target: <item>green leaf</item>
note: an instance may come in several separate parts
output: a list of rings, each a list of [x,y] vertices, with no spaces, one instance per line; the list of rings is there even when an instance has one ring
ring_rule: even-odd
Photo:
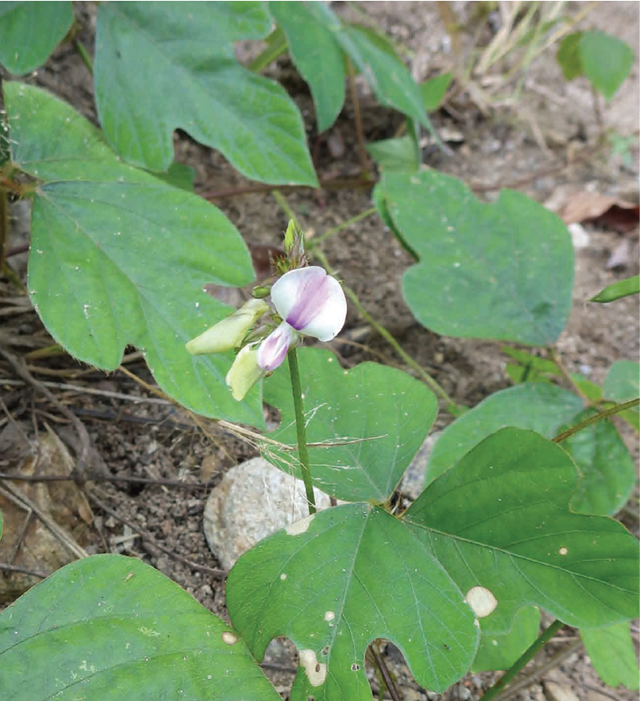
[[[509,669],[537,638],[540,624],[540,610],[533,606],[526,606],[516,612],[511,629],[505,632],[497,632],[492,630],[485,624],[481,624],[481,635],[479,648],[472,666],[474,672]]]
[[[367,150],[382,169],[388,173],[413,173],[417,172],[420,165],[420,149],[415,139],[412,135],[408,134],[401,137],[377,141],[366,145]]]
[[[12,74],[25,74],[43,65],[70,29],[73,19],[72,3],[64,1],[60,2],[21,2],[5,1],[0,4],[0,63]]]
[[[565,37],[560,44],[556,57],[566,80],[570,81],[583,74],[582,61],[580,51],[580,42],[584,32],[576,32]]]
[[[610,100],[630,73],[635,57],[633,50],[624,42],[614,36],[598,31],[583,32],[579,45],[580,54],[583,72],[597,90],[603,94],[606,100]]]
[[[640,293],[640,276],[634,276],[612,284],[608,286],[590,300],[591,302],[608,303],[624,297]]]
[[[631,637],[628,623],[622,623],[598,629],[580,630],[585,647],[595,669],[604,683],[612,687],[616,687],[621,684],[632,690],[638,690],[640,673],[635,647]]]
[[[554,385],[534,382],[522,384],[494,393],[455,421],[445,429],[437,441],[431,454],[427,469],[427,483],[432,481],[458,462],[466,453],[492,433],[508,426],[533,430],[549,438],[555,436],[561,425],[572,420],[575,415],[582,409],[582,401],[574,394]]]
[[[467,672],[476,649],[478,632],[471,609],[464,603],[463,596],[424,546],[400,521],[381,509],[364,503],[333,508],[304,519],[277,533],[241,557],[229,575],[227,586],[227,605],[233,623],[259,661],[272,638],[286,635],[299,649],[301,663],[291,699],[305,701],[311,696],[317,701],[364,701],[372,698],[364,667],[365,647],[376,638],[386,638],[399,647],[419,685],[441,692]]]
[[[297,2],[269,2],[270,12],[284,31],[289,45],[291,56],[298,70],[310,87],[314,101],[318,123],[318,132],[322,132],[331,127],[341,110],[345,99],[345,69],[344,56],[331,31],[323,20],[324,12],[317,3]]]
[[[383,105],[394,108],[433,131],[432,126],[426,114],[419,88],[389,42],[379,34],[365,27],[352,25],[344,28],[342,32],[336,35],[337,40],[370,85],[379,102]]]
[[[607,375],[604,385],[604,394],[607,399],[613,400],[617,403],[628,401],[637,398],[640,394],[640,365],[636,362],[623,360],[613,363]],[[621,413],[620,416],[626,420],[638,431],[639,429],[639,410],[637,406],[631,409]]]
[[[128,162],[156,171],[165,171],[173,159],[172,131],[180,127],[201,143],[217,149],[246,177],[271,183],[318,185],[307,148],[304,127],[298,110],[280,85],[242,68],[233,55],[233,42],[242,38],[261,38],[270,30],[270,19],[262,3],[158,3],[128,2],[100,4],[96,40],[95,83],[98,112],[107,138]]]
[[[404,273],[402,283],[403,294],[413,314],[420,323],[440,334],[461,337],[508,340],[534,345],[547,345],[557,340],[565,325],[570,311],[573,280],[573,248],[565,225],[554,214],[520,193],[504,190],[494,204],[485,204],[476,199],[467,186],[455,178],[432,171],[424,171],[418,174],[385,174],[382,185],[387,209],[401,235],[420,258],[420,262]]]
[[[69,564],[29,591],[0,615],[0,686],[3,690],[3,701],[43,701],[47,699],[97,701],[118,701],[128,698],[144,701],[163,698],[203,701],[215,698],[221,701],[277,701],[281,699],[264,676],[247,649],[228,625],[205,609],[176,584],[154,569],[133,558],[111,555],[99,555]]]
[[[341,368],[335,356],[326,350],[308,348],[299,351],[299,357],[308,443],[341,443],[345,445],[308,448],[314,485],[332,496],[348,501],[369,500],[384,501],[391,495],[412,459],[422,444],[437,414],[437,399],[423,384],[402,371],[374,363],[363,363],[348,371]],[[297,445],[293,404],[288,369],[283,366],[264,384],[264,400],[281,410],[281,427],[269,436],[292,447]],[[280,452],[268,445],[263,455],[283,471],[299,473],[297,451]]]
[[[606,517],[575,514],[567,506],[576,488],[576,468],[564,450],[536,433],[514,428],[505,428],[487,438],[429,486],[404,514],[403,522],[407,523],[471,601],[477,600],[488,624],[495,630],[509,630],[517,608],[529,604],[539,606],[569,625],[580,627],[598,627],[634,618],[638,615],[638,542],[620,523]]]
[[[419,84],[419,87],[424,107],[429,112],[433,112],[439,108],[443,100],[447,90],[453,78],[453,73],[444,73]]]
[[[612,515],[618,512],[627,501],[635,485],[636,473],[634,462],[627,448],[614,425],[609,420],[600,420],[566,439],[561,445],[573,459],[582,475],[577,492],[571,503],[573,509],[580,513]],[[594,408],[580,413],[569,422],[574,425],[597,413]]]
[[[223,382],[232,356],[190,356],[183,345],[231,311],[201,290],[206,283],[241,286],[254,279],[249,253],[234,227],[219,210],[202,199],[165,184],[152,175],[123,164],[104,142],[100,133],[69,106],[38,89],[17,83],[5,83],[4,88],[12,140],[12,158],[16,166],[40,181],[33,198],[31,251],[29,263],[29,290],[35,307],[53,338],[78,359],[108,371],[117,368],[128,343],[142,349],[157,382],[169,395],[195,412],[259,425],[263,422],[258,390],[248,402],[236,403]]]
[[[190,193],[194,192],[195,169],[179,162],[173,162],[166,173],[152,173],[158,178],[169,185],[186,191]]]

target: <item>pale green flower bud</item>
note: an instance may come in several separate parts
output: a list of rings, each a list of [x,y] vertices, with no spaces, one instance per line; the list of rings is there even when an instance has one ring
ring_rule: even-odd
[[[187,351],[192,355],[196,355],[225,352],[236,348],[243,340],[248,331],[252,328],[259,317],[269,310],[269,305],[262,299],[249,299],[241,308],[186,344]]]
[[[244,346],[238,354],[225,379],[226,383],[230,388],[234,399],[238,401],[242,401],[252,386],[267,373],[258,363],[258,344]]]

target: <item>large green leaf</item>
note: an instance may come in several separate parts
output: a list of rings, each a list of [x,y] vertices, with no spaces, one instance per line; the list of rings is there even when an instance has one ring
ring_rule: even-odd
[[[638,690],[640,673],[638,659],[633,641],[630,634],[628,623],[620,623],[608,627],[581,631],[581,636],[594,667],[605,684],[615,687],[621,684],[632,690]]]
[[[600,420],[566,439],[561,445],[569,453],[578,467],[581,474],[577,493],[572,501],[572,508],[581,513],[612,515],[618,512],[628,500],[636,481],[636,471],[633,459],[615,426],[609,420]],[[581,413],[572,419],[571,423],[576,424],[598,412],[592,409]]]
[[[563,448],[533,432],[514,428],[505,428],[487,438],[427,488],[405,513],[402,521],[410,526],[466,595],[477,600],[491,628],[508,631],[517,609],[526,604],[538,605],[568,624],[577,627],[598,627],[634,618],[638,615],[638,542],[621,524],[607,517],[576,514],[568,506],[576,487],[577,475],[575,466]]]
[[[490,629],[488,625],[481,623],[481,634],[479,647],[472,666],[474,672],[493,670],[508,670],[537,638],[540,625],[540,612],[538,608],[533,606],[526,606],[516,612],[511,629],[505,632],[497,632]]]
[[[553,437],[561,425],[570,421],[582,408],[582,402],[576,395],[554,385],[536,382],[523,384],[494,393],[478,405],[464,414],[444,430],[435,445],[430,457],[427,469],[427,481],[430,482],[454,465],[470,450],[489,435],[507,426],[533,430],[549,438]]]
[[[193,195],[169,186],[149,174],[123,164],[104,142],[100,133],[69,106],[36,88],[9,82],[4,87],[12,141],[12,159],[16,166],[39,180],[33,200],[29,288],[34,305],[52,336],[78,359],[109,371],[118,366],[127,343],[142,348],[157,381],[168,394],[195,412],[261,425],[262,417],[257,389],[248,402],[235,403],[224,383],[230,356],[189,356],[183,344],[229,313],[229,308],[202,292],[204,284],[241,285],[251,282],[253,272],[248,251],[234,227],[218,209]]]
[[[60,701],[120,701],[127,698],[143,701],[167,699],[238,701],[276,701],[280,698],[264,676],[247,649],[228,625],[205,609],[177,585],[154,569],[135,559],[112,555],[98,555],[68,565],[28,592],[0,615],[0,685],[3,701],[43,701],[54,698]]]
[[[67,1],[55,2],[21,2],[5,1],[0,4],[0,61],[11,74],[23,74],[32,71],[45,63],[47,59],[70,29],[73,19],[72,3]]]
[[[630,73],[635,57],[633,50],[623,41],[611,35],[598,31],[584,32],[580,40],[580,54],[582,66],[584,73],[597,90],[603,94],[606,99],[610,100]]]
[[[421,261],[404,273],[402,283],[403,294],[412,312],[421,324],[443,335],[508,340],[534,345],[546,345],[555,341],[563,330],[570,311],[573,280],[573,248],[565,224],[551,212],[520,193],[503,190],[495,203],[485,204],[476,199],[468,187],[458,179],[433,171],[424,171],[418,174],[386,174],[381,186],[388,211],[402,236]]]
[[[345,62],[343,53],[324,20],[324,13],[319,3],[301,2],[269,2],[270,11],[285,33],[292,58],[297,68],[310,87],[314,101],[318,123],[318,131],[323,132],[332,125],[342,108],[345,97]]]
[[[299,354],[308,443],[343,443],[333,447],[313,447],[309,449],[312,476],[317,487],[333,496],[347,501],[386,500],[392,493],[426,436],[437,414],[437,402],[433,394],[421,382],[398,370],[374,363],[363,363],[348,371],[342,369],[333,353],[319,349],[302,349]],[[297,445],[294,413],[289,375],[286,367],[282,367],[265,384],[264,393],[265,401],[281,410],[281,427],[269,436],[292,446]],[[300,473],[297,467],[297,452],[280,452],[268,445],[264,456],[285,471]]]
[[[462,594],[416,536],[392,515],[368,504],[355,504],[333,508],[298,522],[272,536],[239,559],[227,581],[227,604],[231,619],[256,657],[261,660],[272,637],[287,636],[298,646],[301,664],[292,697],[296,701],[344,701],[363,701],[372,698],[364,669],[365,647],[376,638],[387,638],[399,647],[419,684],[441,692],[467,671],[476,649],[478,632],[471,609],[464,603]]]
[[[236,168],[249,178],[273,183],[317,185],[317,181],[306,145],[305,131],[298,110],[279,84],[245,70],[234,58],[233,41],[242,38],[260,38],[268,33],[271,21],[263,4],[256,2],[187,2],[181,3],[127,2],[100,4],[97,24],[95,76],[97,108],[107,138],[128,162],[158,171],[166,170],[173,159],[172,130],[180,128],[202,143],[220,150]]]

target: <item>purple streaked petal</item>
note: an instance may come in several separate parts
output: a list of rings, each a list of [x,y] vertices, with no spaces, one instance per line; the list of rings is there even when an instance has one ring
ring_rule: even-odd
[[[257,360],[260,367],[265,371],[270,372],[276,369],[284,360],[286,356],[294,334],[294,330],[287,322],[282,322],[261,344],[258,350]]]
[[[331,340],[342,329],[346,316],[346,300],[340,284],[320,267],[312,266],[288,272],[273,285],[271,292],[271,298],[277,312],[295,329],[324,341]]]

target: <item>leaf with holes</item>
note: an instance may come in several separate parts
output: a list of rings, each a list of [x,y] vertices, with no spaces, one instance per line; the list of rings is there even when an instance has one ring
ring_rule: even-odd
[[[621,524],[607,517],[577,514],[570,510],[569,503],[576,489],[577,473],[573,462],[561,447],[533,432],[514,428],[505,428],[487,438],[427,488],[405,513],[402,519],[446,570],[466,596],[479,617],[484,618],[493,630],[509,630],[516,610],[527,604],[539,606],[569,625],[580,627],[597,627],[632,619],[638,615],[638,542]]]
[[[68,700],[81,698],[86,701],[120,701],[124,698],[140,699],[179,698],[202,701],[215,698],[221,701],[278,701],[279,697],[247,649],[230,627],[199,604],[184,590],[153,568],[133,558],[111,555],[99,555],[69,564],[29,591],[0,614],[0,686],[3,690],[3,701],[44,701],[52,698]]]
[[[445,429],[438,439],[430,456],[427,471],[427,482],[431,482],[455,464],[468,452],[489,435],[507,426],[533,430],[549,438],[555,436],[561,425],[572,420],[575,415],[582,409],[583,403],[576,395],[554,385],[543,383],[525,383],[495,393],[457,419]]]
[[[167,3],[128,2],[101,4],[97,21],[95,75],[97,109],[107,138],[129,163],[164,172],[173,160],[172,132],[179,127],[198,141],[221,151],[237,169],[247,177],[276,184],[301,184],[315,186],[317,181],[307,148],[304,127],[297,108],[280,85],[243,68],[234,58],[233,43],[238,39],[260,39],[270,31],[271,21],[262,2],[203,2]]]
[[[632,690],[638,690],[640,673],[638,659],[633,641],[631,637],[628,623],[620,623],[606,627],[581,631],[581,636],[588,654],[596,671],[604,683],[612,687],[622,684]]]
[[[0,3],[0,63],[11,73],[19,75],[30,72],[44,64],[53,51],[69,30],[73,21],[72,2],[9,2]]]
[[[291,698],[296,701],[343,701],[364,701],[372,698],[363,663],[367,645],[377,638],[386,638],[399,647],[418,683],[432,690],[442,691],[467,672],[476,649],[478,632],[472,611],[441,566],[428,553],[429,548],[395,517],[370,504],[353,504],[327,510],[293,524],[270,537],[240,558],[227,580],[227,605],[232,621],[257,659],[261,660],[271,639],[286,635],[299,649],[300,666]]]
[[[41,90],[16,83],[5,83],[4,90],[12,141],[11,158],[16,167],[38,180],[33,196],[31,250],[28,281],[31,298],[48,331],[71,355],[107,371],[117,368],[128,343],[142,349],[159,385],[176,400],[198,413],[261,425],[263,420],[258,389],[244,403],[235,403],[223,381],[231,361],[231,356],[190,356],[183,344],[229,313],[229,308],[201,291],[206,283],[241,286],[254,279],[250,256],[237,231],[219,210],[194,195],[165,184],[152,175],[123,164],[104,142],[100,133],[69,106]]]
[[[374,363],[363,363],[348,371],[341,369],[334,354],[322,349],[302,349],[299,353],[302,389],[307,420],[307,443],[328,445],[309,448],[311,468],[315,486],[333,496],[348,501],[370,500],[385,501],[392,493],[425,438],[437,414],[437,402],[433,394],[420,382],[401,371]],[[281,410],[281,427],[269,436],[294,448],[297,443],[291,385],[287,368],[282,366],[264,385],[265,401]],[[281,452],[269,445],[263,455],[283,471],[299,473],[297,452]],[[331,443],[343,444],[331,447]]]
[[[570,311],[573,280],[573,247],[565,225],[558,217],[537,203],[518,192],[503,190],[495,203],[485,204],[476,199],[468,187],[457,179],[434,171],[424,171],[418,174],[387,174],[379,185],[387,210],[402,238],[419,258],[419,263],[405,272],[402,281],[403,294],[413,314],[420,323],[440,334],[462,337],[508,340],[534,345],[547,345],[557,340],[565,325]]]
[[[322,132],[331,127],[342,108],[345,98],[345,58],[332,32],[324,21],[325,10],[320,3],[294,2],[269,2],[269,8],[271,13],[282,28],[286,36],[292,58],[298,70],[310,87],[314,101],[318,123],[318,132]]]

